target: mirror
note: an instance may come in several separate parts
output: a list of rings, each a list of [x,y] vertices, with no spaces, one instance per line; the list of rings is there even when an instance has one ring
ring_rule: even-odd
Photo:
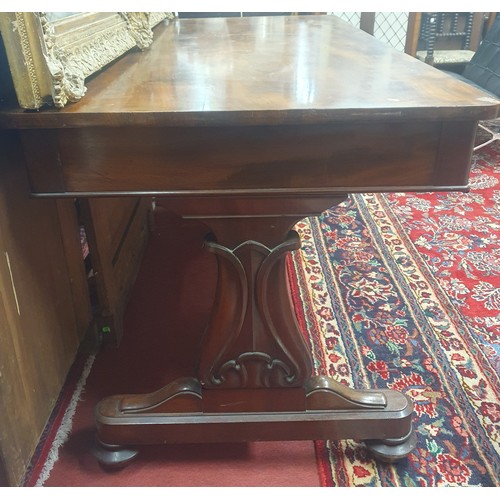
[[[0,33],[3,40],[19,104],[23,109],[38,109],[47,104],[60,108],[71,102],[77,102],[86,94],[85,79],[101,69],[134,47],[144,50],[152,43],[154,27],[161,22],[173,19],[173,13],[164,12],[144,13],[73,13],[17,13],[0,13]]]

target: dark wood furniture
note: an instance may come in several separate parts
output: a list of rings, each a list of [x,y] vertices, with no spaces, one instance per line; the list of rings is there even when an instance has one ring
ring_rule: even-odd
[[[88,275],[88,290],[92,303],[96,342],[114,345],[119,345],[123,334],[123,317],[140,265],[144,250],[149,238],[152,214],[152,199],[148,197],[127,197],[125,198],[84,198],[78,200],[79,220],[85,230],[89,251],[87,267]]]
[[[140,263],[141,254],[148,237],[147,220],[149,211],[147,198],[93,198],[80,200],[89,210],[79,221],[73,199],[50,199],[40,200],[31,198],[20,142],[14,130],[0,130],[0,413],[0,486],[19,486],[79,349],[95,349],[98,327],[103,341],[115,343],[119,340],[123,310]],[[89,245],[97,293],[92,302],[80,244],[79,231],[82,222],[92,239]]]
[[[487,20],[486,13],[480,12],[423,12],[421,16],[420,48],[416,54],[417,58],[442,69],[456,70],[460,72],[471,59],[477,49],[482,38],[484,26]]]
[[[409,454],[416,443],[411,424],[413,403],[404,395],[390,390],[352,390],[325,377],[313,376],[312,365],[291,307],[285,271],[285,255],[301,246],[293,227],[297,221],[340,203],[349,192],[467,190],[469,166],[477,120],[496,117],[500,103],[479,91],[385,45],[332,16],[283,17],[182,20],[156,29],[156,41],[149,51],[127,55],[89,83],[87,96],[79,103],[63,109],[28,113],[13,109],[0,112],[1,126],[19,130],[34,197],[165,196],[161,203],[183,217],[202,220],[210,229],[203,245],[218,260],[218,280],[213,307],[201,345],[196,376],[179,379],[151,394],[110,396],[96,407],[97,434],[102,446],[98,457],[104,464],[123,463],[135,454],[130,446],[147,443],[350,438],[366,441],[370,449],[384,460],[396,460]]]
[[[41,201],[32,199],[19,138],[15,130],[4,130],[0,128],[0,487],[19,486],[59,395],[80,343],[91,322],[91,314],[78,235],[78,226],[72,201],[54,199]],[[0,37],[0,101],[17,103]]]
[[[80,219],[73,199],[54,199],[38,200],[31,197],[20,138],[15,130],[8,130],[0,129],[0,486],[20,486],[72,365],[79,349],[86,353],[95,348],[98,326],[104,339],[116,342],[119,338],[122,312],[139,266],[141,253],[147,240],[148,199],[100,198],[79,199],[79,204],[87,205],[89,210],[80,210]],[[0,36],[0,102],[18,105]],[[90,301],[88,271],[84,266],[80,236],[81,224],[94,238],[90,245],[90,266],[94,271],[92,280],[98,289],[94,300]]]
[[[24,167],[20,142],[15,131],[0,130],[0,414],[0,486],[19,486],[42,433],[57,400],[80,343],[91,322],[91,313],[79,243],[77,222],[72,200],[36,200],[30,198],[28,180]]]

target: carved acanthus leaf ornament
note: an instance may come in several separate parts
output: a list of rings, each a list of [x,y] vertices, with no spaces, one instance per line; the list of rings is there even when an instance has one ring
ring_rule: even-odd
[[[94,36],[88,38],[82,43],[60,46],[57,42],[57,38],[53,24],[49,21],[44,13],[39,13],[46,46],[46,62],[53,80],[53,102],[56,107],[62,108],[69,102],[77,102],[86,94],[85,79],[89,76],[113,61],[132,48],[136,46],[143,50],[150,46],[153,40],[153,34],[152,27],[164,18],[171,19],[172,15],[168,13],[156,13],[153,19],[150,13],[119,13],[126,23],[117,23],[111,24]]]

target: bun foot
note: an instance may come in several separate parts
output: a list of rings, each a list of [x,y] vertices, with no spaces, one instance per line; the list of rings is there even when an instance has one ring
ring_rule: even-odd
[[[93,455],[101,466],[106,469],[119,469],[123,468],[127,465],[137,456],[138,452],[137,450],[125,448],[119,445],[113,445],[105,444],[99,441],[98,440],[93,450]]]
[[[376,459],[386,463],[393,463],[405,458],[416,448],[417,440],[415,432],[412,428],[406,436],[399,438],[393,438],[381,440],[377,439],[373,439],[364,441],[368,449]]]

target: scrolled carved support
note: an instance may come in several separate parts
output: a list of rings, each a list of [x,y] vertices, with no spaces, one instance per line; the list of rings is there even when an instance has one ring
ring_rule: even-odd
[[[272,387],[278,385],[286,386],[292,383],[295,375],[287,364],[278,359],[272,359],[269,355],[259,352],[247,352],[240,355],[235,359],[228,360],[221,366],[217,370],[212,379],[215,384],[220,385],[224,384],[229,378],[228,374],[232,373],[238,377],[238,386],[250,388],[261,387]]]
[[[307,406],[308,410],[345,410],[354,409],[381,410],[387,407],[387,397],[383,392],[379,392],[372,390],[354,390],[332,379],[322,376],[317,376],[311,378],[306,385],[307,401]]]
[[[301,387],[311,374],[311,363],[291,308],[286,281],[285,254],[300,247],[300,241],[296,231],[290,231],[284,242],[272,248],[253,240],[247,240],[231,249],[216,242],[212,235],[205,242],[206,248],[217,256],[219,273],[215,302],[210,323],[206,331],[203,352],[198,371],[198,375],[204,388],[244,388]]]

